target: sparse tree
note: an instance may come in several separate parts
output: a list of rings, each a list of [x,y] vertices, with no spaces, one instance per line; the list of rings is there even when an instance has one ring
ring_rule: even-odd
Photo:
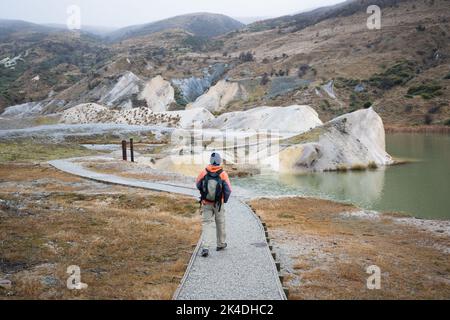
[[[261,80],[261,85],[264,86],[270,81],[268,73],[264,73],[264,74]]]

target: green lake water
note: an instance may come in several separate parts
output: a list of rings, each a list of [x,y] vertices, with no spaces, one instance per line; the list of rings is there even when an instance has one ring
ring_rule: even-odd
[[[333,200],[349,202],[366,209],[388,212],[402,212],[418,217],[432,219],[450,219],[450,135],[398,133],[386,135],[387,151],[395,158],[411,160],[411,163],[371,171],[361,172],[333,173],[317,173],[305,175],[280,175],[276,174],[262,175],[237,180],[235,183],[240,186],[253,191],[257,195],[266,196],[287,195],[295,195],[317,197]]]

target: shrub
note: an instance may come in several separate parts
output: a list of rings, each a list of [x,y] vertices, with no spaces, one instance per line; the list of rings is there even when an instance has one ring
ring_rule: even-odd
[[[410,61],[405,61],[398,63],[389,68],[383,73],[373,75],[369,80],[370,84],[380,89],[388,90],[396,86],[404,84],[415,77],[415,70],[414,63]]]
[[[405,112],[409,113],[410,112],[413,110],[413,106],[410,104],[409,104],[405,106]]]
[[[424,124],[428,125],[432,124],[433,120],[433,118],[430,114],[426,114],[424,117]]]
[[[366,109],[370,108],[372,106],[372,102],[368,101],[364,103],[363,107]]]
[[[423,98],[426,99],[430,99],[442,94],[441,90],[442,88],[441,86],[434,84],[422,84],[424,85],[414,86],[408,89],[407,94],[407,95],[411,96],[415,96],[419,95]]]
[[[330,108],[330,104],[328,100],[324,99],[322,101],[321,99],[320,106],[322,110],[329,110]]]
[[[354,171],[364,171],[368,168],[364,165],[362,164],[354,164],[356,165],[352,165],[351,170]]]
[[[264,73],[264,74],[261,80],[261,85],[264,86],[270,81],[268,73]]]
[[[368,167],[368,169],[373,170],[379,169],[378,168],[378,166],[375,162],[371,161],[373,162],[369,162]]]
[[[429,114],[435,114],[439,112],[441,108],[441,106],[433,106],[435,107],[431,107],[428,111]]]
[[[202,50],[205,45],[206,40],[203,38],[195,36],[189,36],[185,39],[184,39],[182,43],[187,47],[189,47],[194,51],[198,51]]]
[[[337,172],[346,172],[348,171],[348,167],[344,165],[338,165],[336,169]]]
[[[416,28],[417,31],[420,32],[424,32],[426,29],[426,27],[422,25],[418,25]]]
[[[307,64],[303,64],[299,67],[298,72],[298,77],[302,78],[307,72],[310,68],[311,67]]]
[[[250,52],[242,52],[239,56],[239,60],[243,62],[249,62],[254,61],[254,57],[252,53]]]
[[[188,103],[185,98],[183,94],[179,88],[175,86],[174,88],[175,94],[175,98],[174,96],[177,105],[183,106],[185,107]]]
[[[450,72],[443,78],[446,79],[450,79]]]
[[[444,121],[444,125],[449,126],[450,126],[450,118]]]

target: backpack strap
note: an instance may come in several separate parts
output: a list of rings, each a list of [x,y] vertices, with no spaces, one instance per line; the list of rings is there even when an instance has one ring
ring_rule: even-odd
[[[207,169],[205,169],[207,173],[207,175],[209,175],[213,177],[217,177],[217,176],[221,177],[219,176],[225,171],[222,169],[218,170],[220,171],[214,172],[214,173],[210,171]]]

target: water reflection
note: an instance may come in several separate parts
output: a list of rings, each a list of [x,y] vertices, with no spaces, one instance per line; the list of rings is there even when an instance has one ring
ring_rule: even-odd
[[[269,174],[243,179],[237,182],[240,186],[250,189],[255,196],[284,195],[300,195],[314,197],[319,197],[336,200],[345,201],[357,204],[364,207],[369,207],[378,201],[382,194],[384,186],[385,176],[385,170],[381,169],[376,171],[337,173],[332,172],[326,173],[319,173],[302,175],[276,174]]]
[[[450,136],[446,135],[414,134],[406,133],[387,135],[387,151],[396,158],[416,160],[410,164],[391,167],[374,171],[362,172],[332,173],[322,173],[296,176],[292,175],[270,175],[258,176],[237,181],[235,183],[250,190],[256,195],[297,195],[318,197],[342,201],[348,201],[364,208],[382,211],[403,212],[419,217],[439,219],[450,219]]]

